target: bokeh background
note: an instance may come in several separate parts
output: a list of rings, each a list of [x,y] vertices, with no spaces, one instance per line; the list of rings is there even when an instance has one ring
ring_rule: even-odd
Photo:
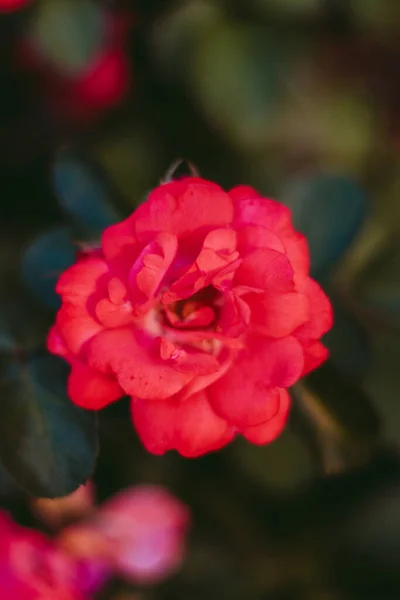
[[[243,182],[291,207],[295,224],[309,238],[313,272],[334,303],[335,325],[324,341],[331,351],[329,363],[295,387],[289,427],[273,445],[258,448],[240,440],[218,453],[193,461],[173,454],[157,458],[145,453],[130,424],[127,405],[123,401],[100,414],[101,449],[94,480],[101,501],[126,486],[141,483],[162,483],[191,507],[193,524],[182,572],[163,584],[143,588],[115,579],[101,597],[122,600],[222,600],[319,600],[398,599],[400,595],[400,246],[400,2],[389,0],[0,0],[0,350],[7,350],[17,337],[20,354],[41,346],[58,304],[53,287],[58,273],[72,263],[75,249],[96,240],[104,227],[129,214],[160,181],[171,164],[179,158],[193,162],[202,176],[228,188]],[[1,501],[21,523],[39,526],[28,499],[5,473],[0,477]]]

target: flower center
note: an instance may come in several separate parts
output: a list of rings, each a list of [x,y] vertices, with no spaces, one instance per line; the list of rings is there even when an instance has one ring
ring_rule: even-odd
[[[164,316],[166,324],[175,328],[182,329],[195,329],[214,328],[218,319],[221,296],[219,292],[211,285],[195,293],[188,299],[180,300],[174,303],[167,305],[164,310]]]

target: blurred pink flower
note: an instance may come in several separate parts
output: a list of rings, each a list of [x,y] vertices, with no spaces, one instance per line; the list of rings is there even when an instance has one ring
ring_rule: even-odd
[[[154,583],[162,580],[179,570],[184,558],[186,538],[190,518],[188,508],[162,487],[147,485],[140,485],[123,491],[102,506],[92,522],[82,526],[76,525],[64,531],[59,542],[71,553],[107,564],[117,574],[128,580],[140,583]]]

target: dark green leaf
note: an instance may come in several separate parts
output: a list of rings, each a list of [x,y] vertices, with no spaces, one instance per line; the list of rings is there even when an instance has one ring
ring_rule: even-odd
[[[367,213],[367,202],[364,192],[356,183],[345,177],[333,175],[319,175],[294,181],[282,191],[280,197],[291,210],[295,227],[307,237],[310,249],[312,275],[319,279],[325,278],[336,262],[348,248],[359,230]]]
[[[367,332],[361,323],[351,314],[344,309],[341,304],[335,301],[331,297],[334,313],[334,320],[332,329],[324,336],[323,342],[330,351],[330,360],[335,367],[353,379],[360,379],[367,371],[371,363],[372,357],[372,352],[370,340]]]
[[[342,374],[328,361],[318,369],[307,376],[293,388],[294,403],[297,409],[309,423],[319,441],[322,466],[325,472],[340,471],[363,464],[368,459],[376,445],[381,424],[377,414],[372,405],[369,398],[363,391],[353,384],[349,378]]]
[[[98,233],[108,226],[119,221],[120,217],[112,205],[109,188],[103,177],[90,166],[73,157],[63,153],[54,164],[53,175],[53,183],[56,195],[62,207],[75,222],[87,228],[89,232]]]
[[[356,294],[359,298],[363,306],[372,311],[377,315],[383,317],[383,319],[397,328],[400,326],[400,279],[399,275],[400,263],[400,246],[397,241],[395,244],[389,244],[381,253],[377,254],[361,275],[356,286]]]
[[[275,110],[285,86],[282,76],[289,70],[293,59],[297,59],[302,46],[302,42],[281,32],[263,29],[256,26],[245,26],[229,21],[217,21],[215,25],[207,30],[199,42],[194,55],[194,63],[190,71],[191,83],[191,90],[195,95],[196,100],[214,126],[221,130],[234,143],[241,147],[256,148],[265,146],[275,117]]]
[[[31,494],[41,497],[57,497],[67,495],[88,480],[94,470],[98,445],[95,413],[88,412],[74,405],[67,397],[65,391],[65,384],[68,367],[63,361],[55,357],[43,355],[23,363],[10,359],[4,360],[0,380],[1,408],[0,431],[0,458],[14,479]]]
[[[73,245],[68,228],[57,228],[46,233],[37,238],[27,249],[22,257],[21,267],[23,279],[29,289],[37,299],[44,303],[47,307],[57,309],[60,305],[60,299],[55,290],[56,282],[63,271],[75,262],[77,248]]]
[[[335,367],[328,361],[319,368],[304,378],[301,384],[313,397],[320,410],[338,431],[340,430],[344,435],[361,437],[368,436],[376,436],[379,430],[380,423],[377,415],[371,404],[368,396],[350,381],[348,377],[339,373]]]
[[[26,349],[31,350],[43,346],[47,331],[51,324],[51,320],[48,311],[35,306],[29,293],[22,284],[20,280],[20,259],[22,240],[26,238],[26,233],[22,236],[13,235],[3,231],[0,236],[1,240],[0,255],[0,351],[7,352],[20,351]]]

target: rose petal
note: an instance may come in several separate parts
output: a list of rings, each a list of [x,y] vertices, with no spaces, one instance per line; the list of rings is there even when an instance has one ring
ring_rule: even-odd
[[[68,394],[70,398],[74,403],[83,408],[93,410],[99,410],[122,397],[124,393],[120,386],[114,378],[108,377],[91,368],[83,362],[75,360],[72,365],[72,369],[68,381]]]
[[[103,231],[101,241],[104,257],[111,270],[124,280],[126,279],[130,269],[141,249],[141,245],[136,238],[134,231],[134,214],[123,221],[107,228]]]
[[[76,305],[82,305],[86,303],[88,298],[92,295],[99,292],[99,287],[104,287],[104,295],[107,291],[105,286],[108,282],[107,275],[109,271],[107,264],[103,259],[96,256],[87,258],[80,261],[69,268],[61,275],[56,286],[56,292],[62,297],[63,301]]]
[[[279,409],[276,415],[271,419],[260,425],[246,428],[241,432],[244,437],[253,444],[261,445],[269,443],[275,440],[283,430],[288,419],[290,407],[290,398],[288,392],[283,389],[279,390],[280,396]]]
[[[259,288],[271,293],[286,292],[290,292],[294,290],[294,283],[293,278],[294,274],[293,269],[286,255],[271,249],[257,249],[243,258],[242,262],[235,274],[235,285],[246,285]]]
[[[196,308],[184,318],[182,318],[168,306],[165,307],[165,313],[171,325],[175,328],[192,329],[190,328],[206,327],[212,324],[215,319],[215,310],[209,306],[204,305]]]
[[[237,233],[238,237],[238,249],[242,257],[243,256],[258,248],[268,248],[284,254],[286,251],[285,246],[281,238],[271,231],[262,226],[250,224],[251,225],[246,225],[239,228]]]
[[[286,254],[293,268],[294,274],[294,281],[297,289],[300,290],[309,273],[310,265],[310,258],[307,240],[302,234],[295,232],[291,232],[291,234],[282,237],[285,248]]]
[[[252,294],[246,298],[251,310],[252,319],[252,323],[257,324],[257,331],[264,335],[276,338],[284,337],[290,334],[301,325],[308,321],[310,317],[309,302],[307,296],[293,292],[281,294]]]
[[[160,344],[160,354],[163,360],[167,361],[176,369],[182,372],[202,376],[211,374],[220,370],[221,366],[216,357],[208,353],[196,350],[188,346],[184,348],[168,340],[161,339]]]
[[[68,360],[70,353],[56,325],[54,325],[50,330],[47,339],[47,349],[52,353],[56,355],[64,358]]]
[[[127,289],[123,282],[119,278],[114,277],[109,280],[108,285],[108,292],[109,298],[112,303],[117,305],[122,304],[127,300]]]
[[[104,327],[111,328],[120,327],[133,321],[132,306],[130,302],[126,302],[122,304],[116,305],[106,298],[102,298],[96,305],[95,312],[97,318]]]
[[[213,412],[204,391],[189,397],[183,403],[171,400],[164,402],[155,402],[132,399],[131,407],[133,422],[144,445],[148,451],[159,455],[164,454],[167,450],[176,449],[183,455],[187,457],[194,457],[221,448],[233,438],[234,433],[227,423]]]
[[[319,341],[314,341],[303,346],[305,360],[304,363],[304,367],[302,375],[305,375],[318,367],[328,358],[329,352],[327,348]]]
[[[83,345],[93,337],[103,331],[103,326],[89,314],[86,307],[64,302],[56,317],[56,325],[61,333],[67,347],[74,354],[79,354]]]
[[[165,276],[175,257],[178,245],[176,236],[166,233],[159,233],[155,239],[144,248],[132,267],[129,274],[130,294],[131,299],[134,310],[145,309],[148,302],[154,299]]]
[[[87,357],[90,366],[106,374],[111,372],[115,373],[118,380],[125,393],[139,398],[163,400],[179,392],[191,379],[193,375],[189,373],[182,373],[161,358],[159,350],[159,343],[142,332],[131,328],[125,327],[117,329],[105,331],[91,341],[87,349]]]
[[[170,304],[181,299],[187,298],[209,285],[221,274],[223,282],[227,278],[227,271],[231,276],[231,280],[234,272],[239,264],[238,259],[239,254],[236,250],[236,233],[229,229],[225,228],[211,231],[205,238],[201,249],[195,260],[181,277],[174,281],[167,292],[164,293],[162,300],[164,304]],[[229,268],[233,265],[233,269]]]
[[[275,233],[285,229],[291,227],[291,214],[289,209],[284,205],[274,200],[261,197],[252,187],[242,185],[234,188],[229,191],[229,195],[234,202],[235,211],[234,224],[239,225],[247,224],[260,225],[270,230]]]
[[[235,290],[224,295],[224,304],[221,310],[221,316],[218,325],[225,336],[238,337],[244,333],[250,322],[251,315],[251,311],[248,303],[235,293]]]
[[[296,337],[301,340],[318,339],[332,327],[333,317],[332,307],[329,300],[324,292],[317,282],[308,277],[303,284],[300,291],[307,296],[310,308],[310,320],[299,328],[295,333]]]
[[[214,409],[218,414],[241,427],[256,424],[264,421],[271,416],[270,409],[274,415],[275,408],[274,404],[270,405],[276,401],[275,388],[280,387],[290,387],[302,374],[304,362],[303,351],[299,342],[292,336],[273,341],[257,336],[251,336],[247,348],[240,352],[235,363],[227,373],[210,386],[209,391],[210,400]],[[263,417],[263,409],[268,416]]]
[[[195,232],[204,233],[213,229],[231,223],[233,216],[233,209],[232,202],[227,193],[215,184],[200,178],[189,177],[161,185],[151,192],[146,202],[141,205],[134,214],[134,225],[137,236],[140,240],[147,241],[153,237],[155,232],[169,232],[181,237],[187,237]]]
[[[179,405],[177,417],[177,449],[183,456],[190,457],[195,457],[205,453],[219,449],[232,440],[234,435],[234,430],[226,421],[215,414],[210,405],[206,392],[204,391],[193,395]]]
[[[103,253],[107,262],[120,256],[121,253],[126,247],[138,244],[138,240],[136,238],[134,230],[134,213],[124,220],[108,227],[103,231],[101,240]]]

